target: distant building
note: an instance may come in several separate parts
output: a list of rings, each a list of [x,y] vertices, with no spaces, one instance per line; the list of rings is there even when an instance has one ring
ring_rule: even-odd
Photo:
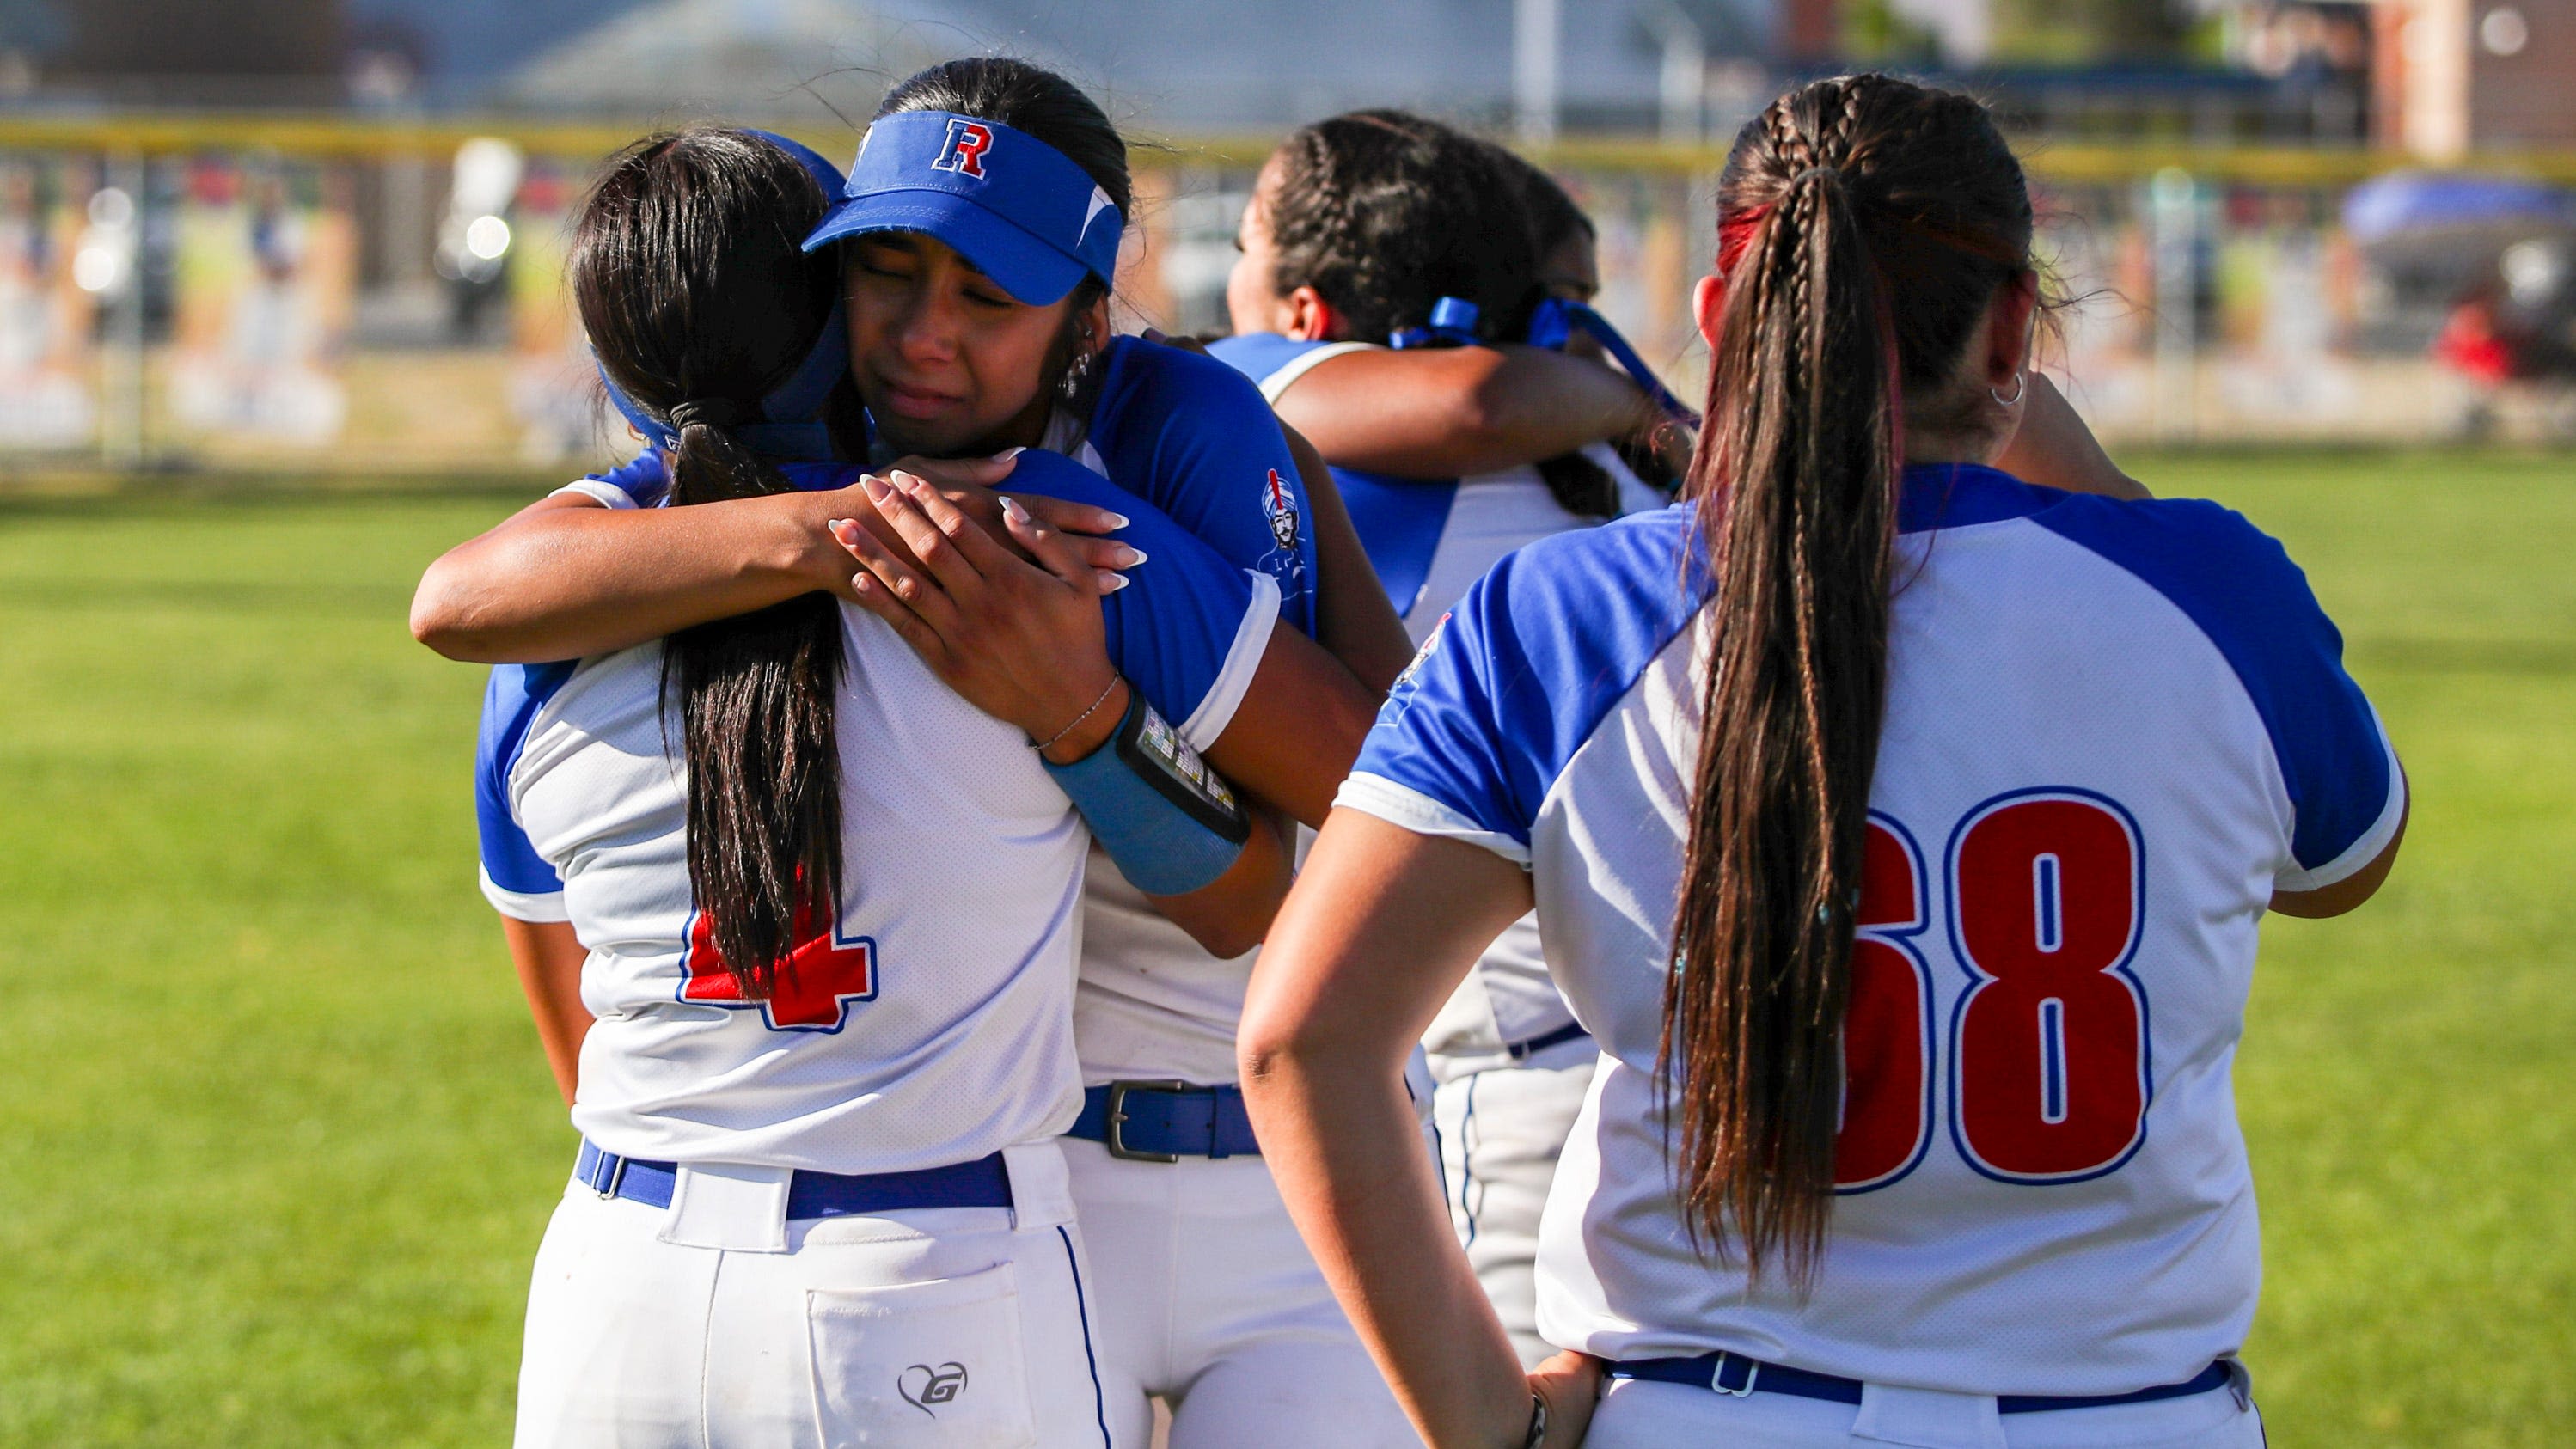
[[[818,102],[866,110],[890,81],[971,47],[973,33],[937,6],[843,0],[646,0],[585,30],[559,39],[492,81],[486,93],[510,109],[635,115],[687,110],[741,116],[786,115],[812,119]]]
[[[1304,3],[1212,4],[1205,0],[806,0],[586,0],[587,26],[555,27],[507,51],[455,32],[501,24],[484,0],[351,0],[363,17],[413,28],[430,58],[424,79],[434,93],[475,92],[513,105],[640,112],[692,104],[811,117],[810,81],[838,103],[854,89],[853,69],[890,81],[937,57],[984,53],[1017,54],[1055,67],[1104,98],[1115,117],[1147,131],[1266,133],[1355,106],[1395,104],[1492,125],[1511,116],[1515,81],[1515,0],[1308,0]],[[1831,34],[1828,0],[1557,0],[1555,114],[1565,130],[1701,135],[1728,130],[1767,93],[1768,65]]]
[[[97,0],[71,0],[51,6],[16,5],[52,43],[42,65],[45,76],[65,87],[123,103],[220,105],[283,100],[303,104],[335,104],[341,99],[346,27],[342,0]]]
[[[2384,0],[2374,7],[2378,43],[2375,88],[2382,119],[2380,139],[2432,160],[2450,160],[2473,150],[2576,145],[2576,0]]]

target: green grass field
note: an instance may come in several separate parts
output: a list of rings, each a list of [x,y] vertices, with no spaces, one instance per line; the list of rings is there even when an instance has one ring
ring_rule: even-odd
[[[507,1437],[525,1271],[574,1149],[474,876],[468,769],[481,676],[412,645],[401,622],[413,579],[435,552],[500,515],[510,498],[288,494],[215,501],[0,502],[0,968],[14,985],[0,1078],[0,1445],[496,1445]],[[2419,799],[2404,862],[2383,897],[2354,919],[2271,922],[2239,1078],[2267,1226],[2268,1291],[2249,1356],[2279,1446],[2562,1444],[2576,1421],[2576,1212],[2562,1194],[2576,1148],[2576,590],[2576,459],[2503,456],[2266,455],[2143,460],[2159,491],[2218,496],[2287,540],[2334,614],[2410,765]]]

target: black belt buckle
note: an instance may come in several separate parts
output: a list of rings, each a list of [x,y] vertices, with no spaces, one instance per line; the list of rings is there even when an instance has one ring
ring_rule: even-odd
[[[1104,1145],[1111,1156],[1118,1159],[1173,1164],[1181,1160],[1179,1154],[1143,1151],[1129,1148],[1123,1139],[1123,1125],[1127,1119],[1125,1105],[1128,1094],[1134,1091],[1152,1091],[1178,1094],[1191,1090],[1191,1084],[1181,1080],[1119,1080],[1109,1083],[1104,1123]]]

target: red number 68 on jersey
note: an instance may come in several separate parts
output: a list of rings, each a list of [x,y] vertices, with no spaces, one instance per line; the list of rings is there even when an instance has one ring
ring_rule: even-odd
[[[1953,955],[1970,980],[1952,1012],[1945,1072],[1952,1139],[1971,1168],[2000,1181],[2037,1184],[2083,1180],[2118,1168],[2141,1144],[2151,1095],[2145,989],[2126,969],[2139,941],[2144,907],[2144,847],[2132,818],[2117,803],[2089,791],[2044,788],[1996,797],[1973,809],[1952,833],[1941,882]],[[1935,1053],[1931,971],[1913,939],[1931,924],[1927,865],[1911,834],[1893,818],[1872,813],[1845,1028],[1846,1098],[1836,1152],[1836,1189],[1849,1194],[1885,1187],[1919,1164],[1933,1137]]]

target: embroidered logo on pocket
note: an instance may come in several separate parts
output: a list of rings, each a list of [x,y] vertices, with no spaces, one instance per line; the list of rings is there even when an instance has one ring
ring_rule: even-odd
[[[898,1393],[909,1403],[926,1414],[936,1417],[932,1406],[951,1403],[964,1391],[969,1375],[963,1365],[949,1361],[935,1368],[919,1364],[910,1365],[897,1376]]]
[[[1007,1261],[962,1276],[808,1291],[813,1402],[822,1449],[1035,1449],[1039,1443],[1013,1262]],[[1067,1345],[1050,1340],[1046,1350],[1061,1361]],[[1081,1344],[1074,1342],[1069,1368],[1083,1364]]]

